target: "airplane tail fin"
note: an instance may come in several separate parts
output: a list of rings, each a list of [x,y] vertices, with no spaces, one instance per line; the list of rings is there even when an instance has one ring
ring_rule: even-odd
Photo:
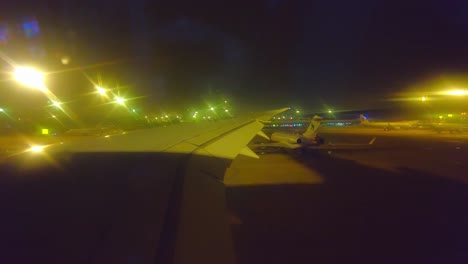
[[[303,134],[304,137],[308,137],[316,135],[319,129],[321,122],[320,123],[321,118],[317,115],[313,117],[307,129]]]
[[[368,124],[369,122],[367,118],[362,114],[360,114],[360,123],[363,124]]]

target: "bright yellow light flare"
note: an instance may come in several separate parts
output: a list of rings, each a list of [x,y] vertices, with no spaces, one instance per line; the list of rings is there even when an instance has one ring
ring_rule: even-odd
[[[125,105],[125,99],[120,97],[116,97],[115,100],[115,102],[121,105]]]
[[[226,114],[228,112],[230,111],[227,109],[225,109]]]
[[[29,67],[19,67],[15,69],[14,73],[13,73],[16,80],[20,83],[26,86],[31,88],[35,88],[41,90],[45,90],[44,78],[44,74],[37,70]]]
[[[210,110],[214,111],[214,107],[210,107]]]
[[[461,96],[468,95],[468,91],[466,90],[458,89],[454,89],[456,90],[450,90],[442,92],[442,94],[452,96]]]
[[[29,148],[29,151],[34,152],[42,152],[44,150],[45,146],[33,146]]]
[[[332,110],[328,110],[328,113],[332,113],[333,111]]]
[[[422,95],[421,100],[423,102],[427,101],[427,99],[424,95],[423,97]]]
[[[4,112],[6,111],[2,108],[0,108],[0,112]]]
[[[58,108],[60,108],[61,103],[57,101],[52,101],[52,105]]]
[[[299,114],[301,112],[298,110],[296,110],[296,114]]]
[[[449,114],[446,116],[450,117],[453,117],[453,114]]]
[[[106,96],[106,89],[103,88],[99,86],[97,86],[96,89],[99,94],[104,96],[105,94]]]

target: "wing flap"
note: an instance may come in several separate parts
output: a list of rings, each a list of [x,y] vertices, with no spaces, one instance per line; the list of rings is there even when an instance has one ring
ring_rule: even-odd
[[[242,149],[242,151],[238,154],[245,156],[254,158],[259,159],[259,156],[248,147],[247,146]]]
[[[217,137],[215,141],[211,141],[206,145],[202,148],[212,155],[216,157],[224,158],[229,159],[234,159],[244,148],[251,140],[255,136],[258,131],[262,129],[263,125],[261,123],[254,121],[249,124],[235,130],[218,138]]]

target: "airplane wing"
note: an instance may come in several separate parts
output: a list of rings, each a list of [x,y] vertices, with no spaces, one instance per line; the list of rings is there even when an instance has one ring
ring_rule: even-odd
[[[79,251],[82,256],[90,255],[95,262],[104,263],[129,262],[129,256],[143,261],[162,263],[235,263],[234,249],[227,217],[223,179],[225,170],[237,155],[258,156],[245,145],[262,129],[263,124],[257,120],[265,120],[288,109],[284,108],[240,119],[197,123],[189,123],[131,132],[87,140],[69,142],[33,149],[23,154],[11,158],[0,167],[0,173],[4,179],[36,179],[32,184],[40,184],[34,199],[47,201],[47,209],[39,210],[42,215],[57,214],[56,206],[69,214],[71,218],[63,218],[58,231],[56,226],[46,224],[37,226],[40,231],[54,237],[54,241],[42,241],[42,255],[55,257],[65,263],[76,263],[64,256],[57,256],[57,252]],[[0,234],[12,234],[11,240],[28,239],[31,233],[21,233],[4,232],[0,224]],[[92,230],[101,226],[106,227],[98,241],[87,241],[83,237],[94,237]],[[93,201],[88,206],[97,208],[93,216],[88,216],[92,210],[81,204],[75,208],[73,204],[80,199]],[[28,199],[33,193],[19,193],[7,198],[9,202]],[[8,208],[0,208],[6,217],[1,220],[16,224],[21,222],[8,214]],[[64,193],[57,201],[48,197],[50,192]],[[21,256],[28,256],[28,249],[22,248]],[[94,243],[96,250],[89,251],[89,245]],[[1,186],[6,189],[14,180]],[[29,217],[34,218],[37,211],[33,211]],[[105,224],[90,224],[98,220]],[[67,201],[71,205],[60,207]],[[44,182],[60,182],[48,185]],[[0,240],[9,240],[7,235]],[[56,190],[54,186],[59,186],[61,190]],[[78,222],[72,219],[85,219]],[[37,181],[42,177],[47,180]]]

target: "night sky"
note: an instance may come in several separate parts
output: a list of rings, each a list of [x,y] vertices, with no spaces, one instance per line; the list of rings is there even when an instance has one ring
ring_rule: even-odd
[[[130,87],[123,93],[147,96],[142,104],[150,108],[156,105],[168,108],[187,106],[209,94],[227,95],[242,104],[255,103],[264,108],[295,104],[306,109],[320,109],[326,107],[341,109],[355,109],[382,106],[383,100],[416,84],[447,74],[464,74],[468,68],[468,2],[459,0],[443,1],[385,1],[381,0],[345,1],[313,0],[307,1],[274,0],[252,1],[179,0],[87,1],[44,1],[40,3],[22,0],[2,9],[5,21],[20,20],[24,17],[36,16],[41,26],[41,40],[47,51],[47,57],[40,62],[52,71],[114,61],[113,65],[50,76],[50,86],[60,96],[77,100],[75,94],[83,94],[92,89],[83,76],[83,72],[91,76],[101,75],[105,83]],[[58,58],[64,54],[72,58],[70,65],[61,65]],[[14,92],[2,95],[4,101],[18,95]]]

